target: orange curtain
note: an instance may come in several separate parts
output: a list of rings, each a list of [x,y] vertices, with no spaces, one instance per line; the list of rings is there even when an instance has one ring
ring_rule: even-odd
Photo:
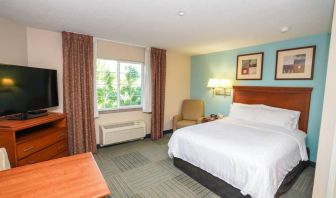
[[[67,115],[67,119],[69,138],[69,150],[70,154],[76,154],[86,152],[96,152],[96,139],[94,121],[93,83],[93,37],[85,35],[68,32],[62,32],[63,50],[63,75],[64,107],[64,111]]]
[[[151,139],[154,140],[160,139],[163,135],[164,114],[165,94],[166,69],[166,50],[163,49],[151,48],[151,61],[150,59],[151,67],[152,89],[152,105],[151,128]]]

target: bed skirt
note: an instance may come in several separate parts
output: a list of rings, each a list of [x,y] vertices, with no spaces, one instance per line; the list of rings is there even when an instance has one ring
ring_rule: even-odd
[[[216,194],[223,198],[248,198],[252,197],[248,195],[244,196],[240,191],[240,190],[236,188],[222,180],[199,168],[179,158],[174,158],[174,165],[185,173],[192,178]],[[287,175],[281,184],[275,196],[277,198],[282,194],[289,190],[296,180],[302,171],[309,165],[309,161],[302,161],[291,171]]]

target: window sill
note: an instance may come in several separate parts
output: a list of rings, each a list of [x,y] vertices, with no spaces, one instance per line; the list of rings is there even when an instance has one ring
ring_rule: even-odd
[[[114,113],[129,112],[136,111],[140,111],[143,109],[140,107],[135,107],[137,108],[133,108],[117,109],[103,110],[99,110],[99,114],[107,114]]]

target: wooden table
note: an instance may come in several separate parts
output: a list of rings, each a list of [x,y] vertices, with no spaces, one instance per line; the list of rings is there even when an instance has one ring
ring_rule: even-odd
[[[105,181],[91,153],[85,153],[43,162],[2,171],[0,171],[0,197],[5,198],[14,197],[18,198],[22,197],[29,198],[37,197],[78,198],[93,198],[104,197],[111,194]]]

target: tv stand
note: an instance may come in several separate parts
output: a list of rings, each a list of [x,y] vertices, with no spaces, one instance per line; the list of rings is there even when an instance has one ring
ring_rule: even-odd
[[[6,148],[10,163],[12,167],[21,166],[66,156],[68,155],[68,149],[66,115],[61,113],[50,112],[45,116],[29,120],[16,120],[0,119],[0,147]]]
[[[41,110],[28,111],[28,114],[36,115],[39,114],[47,113],[47,110],[43,109],[39,109]]]
[[[13,115],[6,116],[7,119],[10,120],[26,120],[36,118],[38,117],[47,116],[48,114],[47,110],[38,110],[34,111],[30,111],[26,113],[22,113]]]

